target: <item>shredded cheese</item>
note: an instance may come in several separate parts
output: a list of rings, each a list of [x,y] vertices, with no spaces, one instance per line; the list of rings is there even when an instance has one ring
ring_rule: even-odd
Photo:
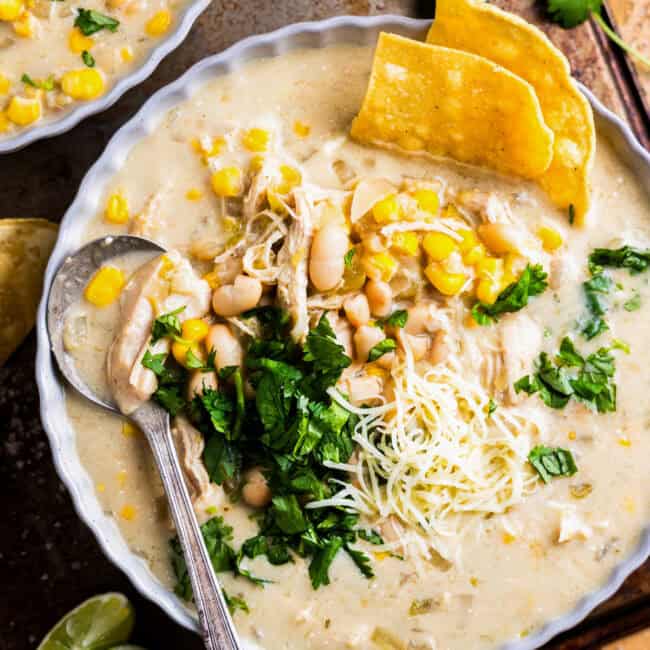
[[[469,520],[467,513],[488,515],[501,514],[519,503],[535,488],[536,480],[527,463],[527,455],[531,446],[531,437],[540,427],[527,411],[501,406],[493,414],[488,414],[490,396],[478,381],[469,378],[457,358],[424,370],[419,365],[416,371],[413,355],[407,350],[403,358],[391,372],[393,400],[372,408],[356,408],[334,389],[330,392],[332,398],[360,418],[353,437],[358,445],[358,463],[332,466],[350,472],[349,482],[340,482],[341,489],[331,498],[310,503],[308,507],[339,506],[352,509],[374,519],[395,518],[404,525],[399,529],[399,541],[385,547],[406,549],[427,558],[432,548],[446,559],[452,561],[454,553],[453,543]]]

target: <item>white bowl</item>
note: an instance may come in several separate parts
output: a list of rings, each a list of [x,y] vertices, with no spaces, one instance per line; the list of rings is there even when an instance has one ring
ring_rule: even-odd
[[[132,147],[153,131],[169,109],[191,97],[194,91],[206,81],[234,70],[247,60],[278,55],[297,48],[319,48],[334,43],[372,44],[381,30],[422,39],[430,22],[393,16],[365,18],[344,16],[319,22],[295,24],[265,35],[250,37],[236,44],[220,54],[207,58],[195,65],[178,80],[160,90],[148,100],[138,113],[114,135],[104,152],[85,177],[77,195],[62,221],[58,241],[47,267],[43,295],[37,319],[38,351],[36,365],[36,377],[40,393],[42,422],[49,437],[57,470],[69,491],[79,515],[93,531],[107,556],[126,573],[139,591],[155,602],[178,623],[190,629],[198,629],[195,621],[179,599],[160,584],[143,560],[130,551],[114,520],[102,511],[89,476],[80,461],[75,444],[75,434],[65,411],[64,389],[60,376],[56,373],[47,335],[45,312],[47,296],[54,273],[66,255],[80,246],[85,226],[98,213],[100,197],[106,184],[123,164]],[[577,624],[594,608],[617,590],[625,578],[650,556],[650,524],[645,530],[636,550],[617,566],[600,589],[585,596],[571,611],[551,621],[525,639],[506,643],[499,650],[534,650],[560,632]],[[580,87],[593,106],[599,131],[611,141],[619,155],[637,172],[641,181],[650,193],[650,156],[635,139],[628,126],[608,110],[585,88]]]
[[[147,79],[155,70],[161,60],[180,45],[184,40],[195,21],[210,4],[211,0],[194,0],[183,9],[178,18],[175,29],[161,39],[157,46],[150,50],[143,62],[129,74],[119,78],[107,94],[93,101],[80,103],[72,110],[62,115],[60,119],[53,119],[33,128],[24,129],[14,136],[0,140],[0,154],[13,152],[25,147],[35,141],[59,135],[71,129],[87,117],[108,109],[128,90]]]

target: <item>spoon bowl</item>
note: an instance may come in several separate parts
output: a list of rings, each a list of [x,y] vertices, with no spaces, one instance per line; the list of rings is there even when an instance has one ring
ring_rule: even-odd
[[[146,400],[129,416],[147,437],[162,480],[178,535],[185,556],[205,645],[208,650],[241,650],[223,593],[218,584],[194,511],[177,454],[168,413],[153,400]],[[115,413],[121,413],[114,400],[96,394],[80,374],[74,359],[64,348],[64,329],[68,310],[83,299],[84,290],[92,277],[102,266],[111,260],[132,253],[151,253],[152,258],[165,252],[164,248],[148,239],[127,235],[105,237],[92,241],[65,259],[55,274],[47,300],[47,327],[51,349],[63,376],[77,391],[93,403]]]

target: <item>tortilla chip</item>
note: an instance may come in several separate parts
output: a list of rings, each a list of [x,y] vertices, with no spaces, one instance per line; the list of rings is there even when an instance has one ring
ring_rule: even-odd
[[[576,224],[582,224],[589,207],[589,176],[595,152],[595,131],[591,106],[572,80],[569,63],[563,55],[540,30],[518,17],[503,11],[487,3],[468,0],[437,0],[436,17],[427,36],[427,42],[447,47],[455,48],[488,58],[529,82],[534,87],[540,103],[546,124],[552,129],[555,135],[553,160],[550,167],[539,181],[557,207],[568,209],[571,203],[575,208]]]
[[[54,224],[42,219],[1,219],[0,224],[0,367],[4,364],[9,357],[27,335],[34,325],[36,313],[41,294],[44,270],[56,239],[58,227]]]
[[[465,163],[490,167],[498,171],[530,178],[538,177],[549,167],[553,153],[553,133],[544,123],[539,103],[531,86],[505,69],[481,57],[456,50],[426,44],[392,34],[381,33],[376,48],[370,82],[360,113],[353,121],[351,135],[361,142],[392,144],[409,151],[426,151],[433,155],[450,157]]]

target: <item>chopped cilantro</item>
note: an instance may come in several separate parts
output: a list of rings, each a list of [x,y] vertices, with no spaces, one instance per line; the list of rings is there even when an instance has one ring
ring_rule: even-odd
[[[405,327],[408,321],[408,310],[395,310],[385,319],[381,319],[377,321],[377,325],[383,328],[383,327],[387,326],[392,327],[401,328]]]
[[[79,8],[74,24],[85,36],[89,36],[101,30],[105,29],[111,32],[115,32],[120,24],[118,20],[94,10],[88,10],[83,8]]]
[[[490,398],[488,405],[487,412],[488,416],[492,414],[497,410],[498,406],[496,402],[492,399]]]
[[[181,324],[178,315],[185,309],[185,305],[173,311],[165,314],[164,314],[155,319],[152,329],[151,341],[154,343],[160,339],[166,337],[180,337],[181,333]]]
[[[641,306],[641,298],[639,292],[635,291],[632,296],[625,302],[623,306],[626,311],[631,312],[639,310]]]
[[[250,611],[246,601],[242,597],[234,596],[229,595],[225,589],[222,589],[222,592],[227,605],[231,615],[233,615],[236,611],[240,610],[248,614]]]
[[[396,349],[397,345],[395,340],[391,338],[385,338],[370,349],[368,357],[368,362],[374,362],[385,354],[390,352]]]
[[[625,51],[646,65],[650,67],[650,59],[642,54],[639,50],[628,44],[607,24],[601,13],[603,0],[547,0],[548,12],[552,20],[565,28],[572,28],[584,22],[591,17],[601,28],[609,38]]]
[[[580,332],[587,340],[591,340],[601,333],[609,329],[607,324],[603,317],[607,310],[608,306],[605,297],[611,289],[613,280],[602,272],[593,275],[591,279],[583,283],[583,290],[587,307],[587,314],[580,322]]]
[[[519,311],[527,305],[529,298],[543,293],[547,287],[547,274],[540,265],[527,265],[519,279],[506,287],[499,295],[492,305],[476,301],[472,309],[472,316],[479,325],[487,325],[498,320],[503,313]]]
[[[344,262],[346,267],[350,268],[352,265],[352,261],[356,253],[356,248],[353,247],[348,250],[344,257]]]
[[[379,533],[373,529],[358,529],[357,532],[359,538],[373,545],[383,545],[384,541]]]
[[[568,211],[568,217],[570,225],[573,225],[575,221],[575,207],[573,204],[569,204]]]
[[[589,257],[589,265],[593,273],[597,273],[599,269],[604,267],[621,268],[626,268],[633,276],[647,270],[650,263],[650,250],[642,250],[627,245],[617,249],[596,248]]]
[[[555,363],[551,361],[547,353],[543,352],[539,356],[536,371],[533,375],[524,376],[514,384],[516,392],[524,392],[530,395],[537,393],[547,406],[557,409],[564,408],[571,398],[600,413],[616,411],[616,385],[612,380],[615,373],[615,361],[608,348],[601,348],[585,358],[577,352],[571,339],[565,337],[562,342]]]
[[[87,67],[91,67],[91,68],[95,66],[95,60],[91,53],[84,49],[81,55],[82,60]]]
[[[32,87],[47,91],[50,91],[54,89],[55,85],[54,77],[50,76],[45,80],[34,81],[28,74],[24,73],[21,78],[21,80],[23,83]]]
[[[530,452],[528,456],[528,460],[544,482],[549,483],[553,477],[566,477],[574,475],[577,471],[577,467],[570,451],[560,448],[550,448],[543,445],[536,445]]]

